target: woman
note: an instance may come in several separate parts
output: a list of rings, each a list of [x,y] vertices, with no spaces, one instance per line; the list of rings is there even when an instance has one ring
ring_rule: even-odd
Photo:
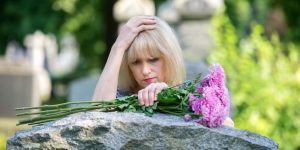
[[[118,96],[122,96],[134,94],[138,94],[139,104],[147,106],[151,106],[157,98],[158,93],[165,88],[183,83],[185,76],[185,69],[180,46],[172,30],[167,23],[154,16],[137,16],[130,19],[121,29],[118,37],[112,48],[107,61],[98,82],[93,96],[93,100],[113,100]],[[233,121],[229,118],[225,120],[224,124],[233,126]]]

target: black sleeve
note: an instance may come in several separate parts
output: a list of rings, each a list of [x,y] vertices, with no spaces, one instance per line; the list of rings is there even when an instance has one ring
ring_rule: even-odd
[[[116,96],[117,98],[127,96],[129,96],[133,94],[130,92],[125,91],[118,89],[117,90]]]

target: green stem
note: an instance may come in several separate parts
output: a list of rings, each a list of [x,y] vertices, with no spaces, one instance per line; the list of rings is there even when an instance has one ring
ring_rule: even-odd
[[[20,113],[16,115],[19,116],[34,115],[39,114],[46,114],[44,115],[55,113],[67,111],[72,111],[73,109],[84,108],[97,108],[95,107],[101,108],[114,107],[117,105],[107,105],[103,106],[104,104],[102,103],[101,105],[97,104],[99,105],[94,105],[83,107],[66,108],[57,108],[52,110],[48,110],[36,112],[30,112]]]
[[[60,109],[48,110],[35,112],[31,112],[19,113],[15,115],[17,116],[21,116],[32,115],[43,114],[54,113],[52,112],[56,113],[60,111],[67,111],[73,108],[58,108]]]
[[[34,118],[21,120],[17,125],[25,124],[30,123],[32,124],[33,123],[40,121],[48,120],[50,119],[61,118],[66,116],[72,114],[79,112],[83,112],[96,109],[102,109],[106,110],[110,108],[114,108],[118,105],[108,105],[104,106],[96,106],[84,107],[80,107],[68,109],[60,109],[65,111],[54,110],[49,113],[35,117]]]
[[[160,111],[165,113],[174,115],[179,116],[183,116],[183,114],[182,113],[178,113],[165,110],[160,110]]]
[[[37,107],[26,107],[16,108],[15,110],[17,111],[22,110],[37,109],[45,108],[46,109],[59,108],[63,106],[78,104],[103,104],[107,103],[105,104],[113,103],[113,101],[81,101],[79,102],[69,102],[53,105],[45,105]]]
[[[29,123],[33,123],[37,121],[47,120],[48,119],[52,119],[60,117],[64,117],[70,114],[77,113],[77,112],[81,112],[85,111],[100,108],[98,107],[91,107],[87,108],[79,108],[71,109],[70,111],[64,112],[53,113],[53,114],[42,116],[44,115],[28,119],[21,120],[17,125],[25,124]]]
[[[52,121],[54,121],[61,118],[52,118],[54,119],[49,119],[33,122],[35,123],[28,123],[28,125],[39,125]]]

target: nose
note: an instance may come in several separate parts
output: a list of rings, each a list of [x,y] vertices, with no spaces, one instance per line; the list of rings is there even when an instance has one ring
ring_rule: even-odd
[[[143,64],[142,69],[143,76],[144,75],[149,75],[149,74],[151,71],[149,64],[145,64],[147,63]]]

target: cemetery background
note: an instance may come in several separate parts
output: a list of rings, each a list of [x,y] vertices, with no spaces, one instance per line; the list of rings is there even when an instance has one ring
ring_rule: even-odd
[[[221,1],[191,0],[184,0],[181,5],[172,1],[162,0],[146,1],[147,4],[139,3],[128,0],[127,3],[121,0],[99,1],[81,1],[77,0],[67,1],[53,0],[38,4],[34,1],[20,0],[16,2],[1,1],[0,46],[0,53],[2,57],[0,63],[1,122],[0,129],[0,149],[4,149],[7,137],[12,135],[16,130],[30,127],[15,127],[16,120],[8,106],[17,105],[21,106],[59,103],[69,100],[89,100],[91,96],[93,87],[109,52],[110,47],[116,38],[118,25],[125,21],[133,13],[154,13],[166,20],[175,28],[183,49],[190,78],[199,71],[206,72],[207,63],[219,62],[223,65],[228,76],[228,86],[231,92],[234,109],[233,117],[237,128],[246,129],[274,139],[282,149],[300,149],[300,126],[299,111],[298,107],[300,103],[300,65],[299,61],[300,19],[300,5],[296,0],[286,1],[279,0],[275,1],[243,0],[237,2],[230,0]],[[118,7],[118,12],[121,17],[113,16],[114,7]],[[16,103],[7,97],[11,96],[15,99],[22,99]],[[16,88],[22,93],[9,93]],[[143,8],[132,12],[127,8]],[[147,7],[133,7],[138,5],[147,5]],[[42,49],[44,53],[35,50]]]

